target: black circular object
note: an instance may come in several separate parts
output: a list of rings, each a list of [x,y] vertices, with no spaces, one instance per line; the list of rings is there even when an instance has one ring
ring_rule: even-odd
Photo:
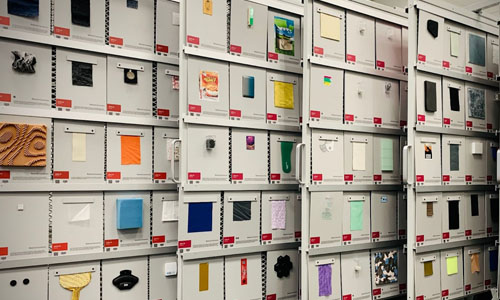
[[[10,286],[12,286],[13,287],[17,285],[17,281],[15,280],[11,280],[10,282]]]
[[[284,255],[286,256],[279,256],[277,260],[277,262],[274,266],[274,269],[277,274],[278,279],[279,278],[288,277],[293,267],[293,263],[291,261],[289,255]]]
[[[27,278],[26,277],[23,281],[24,286],[25,285],[28,285],[30,282],[31,281]]]

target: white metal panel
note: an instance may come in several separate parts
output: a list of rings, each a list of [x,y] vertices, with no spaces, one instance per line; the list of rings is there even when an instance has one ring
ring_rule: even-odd
[[[185,29],[186,35],[186,42],[189,46],[198,47],[221,52],[226,52],[227,44],[227,3],[223,0],[216,0],[211,2],[210,3],[210,9],[205,10],[203,6],[206,4],[202,1],[186,1],[186,18],[185,16],[186,25]]]
[[[400,127],[402,127],[407,126],[408,112],[408,83],[405,81],[400,81],[400,114],[399,112],[400,118]]]
[[[461,193],[455,192],[450,193],[443,193],[441,202],[442,222],[442,237],[443,243],[460,241],[465,240],[465,225],[466,213],[465,208],[467,199],[465,195]],[[451,208],[453,204],[453,201],[456,205],[458,202],[458,228],[451,228],[450,224],[455,221],[454,217],[450,215]]]
[[[154,156],[153,175],[154,183],[172,183],[173,177],[178,178],[178,166],[179,162],[178,153],[179,149],[174,149],[172,142],[179,137],[178,129],[167,128],[163,127],[154,127]],[[173,154],[174,158],[175,170],[176,174],[172,174],[170,166],[171,164],[170,159]]]
[[[266,118],[266,99],[267,95],[266,86],[266,70],[258,68],[254,68],[247,66],[234,64],[230,64],[230,75],[231,77],[229,91],[229,104],[230,120],[240,120],[258,122],[263,122]],[[244,82],[248,77],[253,78],[253,92],[253,97],[246,97],[244,94]]]
[[[403,73],[402,52],[402,26],[380,20],[376,20],[375,24],[376,38],[376,68],[380,70],[385,70],[398,73]]]
[[[442,134],[442,179],[444,185],[461,185],[465,184],[466,164],[466,148],[465,137],[448,135]],[[457,157],[451,156],[452,148],[454,149],[453,151],[458,151],[458,161],[456,161]],[[453,170],[451,169],[453,164]],[[456,155],[455,152],[452,154]]]
[[[374,86],[374,93],[373,113],[374,115],[373,122],[376,127],[391,128],[396,129],[400,128],[400,115],[399,117],[400,110],[400,90],[399,81],[387,79],[378,78],[373,82]]]
[[[109,3],[109,45],[120,48],[149,52],[153,52],[154,36],[154,0],[149,0],[142,1],[135,7],[128,7],[128,2],[119,0],[111,0]]]
[[[168,0],[160,0],[156,2],[156,41],[155,50],[157,54],[159,54],[170,57],[179,58],[179,28],[180,24],[179,9],[179,2]]]
[[[418,193],[416,199],[416,210],[415,214],[416,222],[415,226],[416,236],[416,246],[423,246],[439,244],[441,243],[442,223],[442,215],[441,210],[443,206],[439,204],[442,200],[442,193]]]
[[[370,234],[370,227],[371,223],[370,212],[370,192],[343,192],[343,220],[342,229],[343,233],[342,238],[342,244],[344,245],[361,244],[370,242],[371,239]],[[362,218],[358,219],[356,208],[352,207],[354,202],[361,202]]]
[[[441,185],[441,138],[439,134],[416,133],[415,138],[415,172],[417,185]]]
[[[497,286],[497,282],[498,262],[496,264],[496,269],[491,269],[495,267],[495,259],[498,260],[497,256],[498,254],[498,247],[494,244],[484,244],[484,264],[485,268],[484,273],[484,289],[490,289]]]
[[[486,124],[488,132],[492,132],[493,133],[500,128],[500,122],[499,118],[500,114],[500,101],[496,100],[496,96],[499,90],[497,89],[486,88]]]
[[[331,131],[312,129],[312,157],[312,184],[344,184],[344,133],[340,131]]]
[[[2,18],[2,27],[18,31],[22,31],[39,34],[48,35],[50,34],[51,18],[51,0],[39,0],[36,4],[38,7],[38,11],[36,16],[31,17],[27,17],[20,15],[10,14],[8,6],[10,5],[9,1],[3,1],[0,7],[0,15]],[[17,5],[23,5],[23,3]]]
[[[486,151],[492,151],[488,149],[488,141],[484,139],[472,137],[465,137],[465,151],[466,155],[465,159],[466,165],[466,170],[465,179],[467,184],[487,184],[487,156]]]
[[[476,245],[474,246],[468,246],[463,248],[464,254],[463,253],[464,261],[464,290],[466,295],[479,292],[484,290],[484,274],[485,270],[484,259],[484,250],[483,245]],[[478,258],[479,272],[473,272],[472,265],[472,257],[477,254]]]
[[[374,242],[389,241],[398,239],[397,218],[397,192],[374,192],[371,193],[371,241]]]
[[[419,64],[428,64],[434,67],[441,67],[444,54],[443,51],[443,42],[445,30],[444,29],[444,18],[439,16],[434,15],[425,11],[420,10],[418,13],[418,54],[417,58]],[[428,21],[437,22],[438,27],[437,30],[437,36],[435,37],[431,35],[427,28]]]
[[[442,98],[443,108],[443,127],[448,128],[458,129],[465,130],[465,86],[463,81],[450,78],[447,77],[443,77],[442,87],[443,91],[442,93],[443,99]],[[452,110],[452,93],[456,93],[457,88],[458,90],[458,111],[455,102]]]
[[[402,52],[402,61],[404,73],[407,73],[408,63],[408,28],[406,27],[402,27],[402,48],[401,46]]]
[[[223,247],[226,248],[255,246],[260,244],[260,210],[261,196],[259,192],[226,192],[224,195],[224,205],[223,210],[224,214],[223,219]],[[241,213],[245,215],[245,217],[241,217]]]
[[[48,273],[47,266],[40,267],[31,268],[4,270],[0,272],[0,284],[2,287],[2,297],[9,299],[23,300],[38,299],[44,300],[47,299],[48,291]],[[29,284],[22,284],[26,279]],[[14,286],[11,285],[15,282]],[[81,300],[84,300],[83,296]]]
[[[254,255],[233,256],[225,258],[224,272],[225,280],[225,299],[239,299],[258,300],[262,299],[262,275],[261,254],[252,254]]]
[[[273,62],[280,62],[292,65],[299,65],[302,57],[302,36],[301,19],[297,15],[275,10],[269,8],[268,12],[267,33],[268,38],[267,43],[268,61]],[[293,30],[293,54],[287,54],[279,53],[279,47],[275,22],[276,18],[282,19],[286,19],[288,23],[292,22],[294,27]]]
[[[178,67],[165,64],[157,63],[157,109],[156,114],[158,119],[163,120],[172,120],[174,121],[179,119],[179,78]],[[171,0],[162,0],[169,3]]]
[[[416,254],[414,264],[415,262],[415,296],[421,299],[431,300],[441,299],[441,287],[440,272],[441,268],[440,259],[440,252],[427,252],[422,254]],[[426,276],[425,275],[424,267],[426,263],[428,264],[432,264],[432,271],[430,275]]]
[[[55,0],[53,8],[54,20],[53,34],[58,37],[77,41],[97,43],[103,45],[105,41],[105,2],[97,0],[92,0],[88,2],[90,7],[89,16],[89,26],[83,26],[72,22],[72,16],[71,1],[59,0]]]
[[[182,299],[195,299],[218,300],[224,298],[224,258],[214,258],[212,259],[196,260],[184,262],[182,268]],[[208,275],[208,289],[204,286],[205,282],[200,282],[201,278]],[[202,264],[207,264],[208,274],[201,274]]]
[[[465,223],[465,233],[466,239],[475,239],[482,238],[486,237],[486,233],[485,198],[485,192],[470,192],[464,194],[465,198],[465,216],[466,214]],[[475,197],[477,197],[477,215],[472,213],[476,213],[473,209],[474,208],[473,203]]]
[[[121,299],[125,300],[142,299],[147,299],[148,291],[148,257],[138,257],[134,258],[130,258],[102,261],[102,299]],[[130,270],[132,275],[138,277],[138,283],[129,289],[125,289],[121,290],[113,285],[113,279],[117,278],[123,270]]]
[[[177,246],[178,224],[178,196],[177,192],[173,192],[153,191],[152,202],[152,247],[158,247]],[[174,212],[168,211],[173,205]],[[164,203],[167,201],[172,201],[168,203]],[[173,216],[169,215],[173,213]],[[175,217],[177,214],[177,220]]]
[[[486,56],[487,78],[494,80],[495,76],[499,74],[499,41],[498,36],[490,35],[492,34],[487,34]]]
[[[311,122],[322,124],[342,124],[343,118],[344,77],[344,71],[340,69],[336,69],[315,65],[311,65],[310,84],[310,113],[309,117]]]
[[[177,265],[177,256],[173,255],[157,255],[149,257],[149,300],[173,300],[177,299],[177,276],[175,275],[166,276],[165,271],[167,264]]]
[[[497,151],[499,147],[498,143],[490,140],[486,141],[487,170],[487,184],[493,184],[496,182],[497,176],[497,168],[496,164],[497,156]]]
[[[231,156],[231,177],[232,183],[245,183],[249,184],[264,183],[264,184],[268,182],[268,153],[267,132],[258,130],[240,129],[232,129],[231,144],[232,149]]]
[[[375,19],[369,16],[357,13],[354,11],[348,10],[346,13],[346,29],[347,33],[346,42],[346,60],[348,63],[361,65],[374,68],[375,66]]]
[[[348,184],[373,184],[373,134],[355,133],[344,133],[344,181]]]
[[[453,71],[461,74],[465,74],[465,64],[466,56],[465,58],[466,36],[466,27],[462,26],[457,23],[447,20],[445,20],[443,34],[444,32],[443,45],[443,65],[442,65],[444,69]],[[458,46],[456,44],[458,39]]]
[[[398,192],[398,216],[397,214],[398,220],[398,239],[401,240],[406,240],[407,230],[407,193],[405,192]]]
[[[351,124],[368,126],[372,126],[373,122],[375,99],[375,79],[372,77],[361,73],[345,72],[345,106],[344,111],[345,115],[344,118],[346,124]]]
[[[345,11],[341,8],[318,2],[314,2],[313,7],[313,52],[315,56],[343,62],[345,59],[346,47]],[[339,28],[329,28],[334,31],[338,29],[339,36],[333,39],[332,36],[322,35],[322,21],[321,20],[322,16],[325,18],[335,18],[339,24]],[[328,25],[324,24],[325,28]],[[325,32],[328,29],[324,28]]]
[[[463,281],[463,265],[462,248],[454,248],[440,251],[441,276],[440,281],[441,279],[442,300],[446,300],[458,298],[462,298],[464,296]],[[448,268],[453,268],[453,264],[452,260],[456,260],[457,262],[457,271],[456,273],[452,271],[448,274]],[[447,260],[451,260],[449,264]]]
[[[291,250],[285,250],[267,251],[267,265],[266,288],[266,298],[279,299],[289,298],[294,299],[298,297],[299,291],[299,271],[300,265],[298,252],[295,248]],[[289,275],[278,279],[277,273],[274,268],[280,256],[284,258],[288,256],[292,265]]]
[[[337,246],[341,245],[342,232],[343,200],[343,192],[311,192],[310,220],[309,229],[310,234],[309,241],[310,248],[316,248]]]
[[[371,284],[370,251],[358,251],[356,252],[350,252],[345,254],[341,254],[341,267],[342,289],[342,298],[344,299],[349,298],[353,300],[364,299],[371,296]]]
[[[308,266],[309,282],[309,295],[308,299],[315,300],[340,300],[342,295],[341,292],[341,265],[340,254],[332,254],[328,255],[324,255],[309,258]],[[320,285],[321,285],[320,281],[319,268],[325,265],[330,265],[331,271],[331,294],[326,296],[319,296]]]
[[[48,290],[49,299],[67,299],[71,298],[73,293],[71,290],[63,288],[60,284],[60,276],[65,275],[69,275],[83,273],[90,273],[90,283],[80,290],[79,299],[86,300],[98,299],[100,296],[100,266],[99,261],[91,261],[92,262],[66,264],[64,265],[56,265],[50,266],[48,281],[49,292]]]

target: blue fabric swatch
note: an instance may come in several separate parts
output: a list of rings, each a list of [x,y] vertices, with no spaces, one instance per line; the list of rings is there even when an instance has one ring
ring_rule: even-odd
[[[492,250],[494,251],[489,251],[489,265],[490,271],[497,271],[498,267],[498,250]]]
[[[212,231],[212,218],[213,202],[202,202],[200,203],[189,203],[188,216],[188,233],[208,232]]]
[[[39,15],[39,0],[8,0],[8,14],[24,17],[38,17]]]
[[[116,199],[116,223],[117,229],[121,230],[126,229],[133,229],[142,228],[143,224],[143,199],[137,198],[130,199]]]

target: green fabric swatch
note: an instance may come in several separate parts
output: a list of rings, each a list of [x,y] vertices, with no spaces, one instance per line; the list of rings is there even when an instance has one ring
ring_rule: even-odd
[[[293,142],[283,141],[279,144],[281,144],[281,153],[282,169],[284,173],[290,173],[292,168],[291,161],[291,155],[293,148]]]
[[[353,231],[361,231],[363,228],[363,207],[364,201],[351,201],[350,204],[350,230]]]
[[[381,139],[381,144],[380,142],[381,148],[381,170],[384,171],[392,171],[394,170],[393,161],[393,143],[391,139]]]

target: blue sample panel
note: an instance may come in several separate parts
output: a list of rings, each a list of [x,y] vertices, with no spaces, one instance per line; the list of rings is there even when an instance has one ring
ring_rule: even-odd
[[[124,229],[133,229],[142,228],[143,224],[143,199],[135,198],[131,199],[116,199],[116,221],[117,229],[121,230]]]
[[[188,233],[204,232],[208,232],[212,231],[212,220],[213,202],[202,202],[200,203],[189,203],[188,220]]]

